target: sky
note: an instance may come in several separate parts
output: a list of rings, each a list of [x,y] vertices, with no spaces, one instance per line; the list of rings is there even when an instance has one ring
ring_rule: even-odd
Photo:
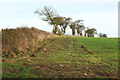
[[[55,9],[60,16],[69,17],[70,17],[74,20],[72,21],[79,20],[84,20],[83,25],[84,23],[85,27],[94,28],[96,28],[98,33],[103,33],[107,34],[108,37],[118,37],[118,4],[119,0],[0,0],[0,29],[11,28],[15,28],[23,26],[33,27],[50,32],[52,32],[53,26],[49,25],[48,23],[41,20],[41,19],[42,18],[33,12],[37,9],[42,10],[44,6],[53,7],[51,8]],[[66,34],[70,34],[71,36],[72,32],[71,29],[68,27],[67,26]]]
[[[120,31],[120,2],[119,0],[118,7],[118,31]],[[120,32],[118,32],[118,37],[120,37]]]

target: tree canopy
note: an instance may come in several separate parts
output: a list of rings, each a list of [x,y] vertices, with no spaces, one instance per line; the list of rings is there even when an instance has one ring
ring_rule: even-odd
[[[42,16],[42,20],[47,22],[51,25],[53,25],[53,30],[51,31],[55,34],[59,34],[59,35],[67,33],[66,32],[66,28],[69,26],[72,31],[72,35],[76,35],[75,34],[77,30],[77,34],[81,36],[83,36],[83,32],[82,34],[83,30],[85,32],[84,36],[89,37],[95,37],[93,36],[97,34],[97,30],[95,28],[91,28],[91,29],[85,27],[85,25],[83,25],[83,20],[80,20],[72,21],[72,18],[68,17],[64,17],[57,14],[56,10],[53,9],[49,7],[44,6],[43,10],[38,10],[38,9],[33,13],[39,14],[37,15]],[[107,37],[107,35],[105,34],[99,34],[99,37]],[[88,30],[85,30],[86,29]]]

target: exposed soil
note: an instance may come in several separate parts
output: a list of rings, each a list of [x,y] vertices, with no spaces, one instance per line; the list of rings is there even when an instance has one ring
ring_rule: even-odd
[[[90,54],[92,54],[92,52],[88,51],[84,46],[83,44],[81,47],[83,49],[85,49],[83,50]]]
[[[46,72],[48,74],[43,76],[46,78],[49,76],[47,75],[51,75],[51,77],[54,77],[55,76],[59,78],[61,75],[65,78],[70,78],[77,77],[81,78],[92,77],[94,78],[98,76],[101,77],[113,78],[111,76],[117,77],[118,75],[119,74],[115,74],[111,72],[104,72],[106,73],[102,72],[105,70],[105,67],[109,67],[110,66],[100,65],[93,65],[95,66],[87,65],[82,65],[80,68],[75,62],[74,64],[64,63],[43,63],[39,64],[37,64],[33,65],[37,67],[35,69],[36,71],[38,70],[42,70]]]
[[[56,40],[55,39],[51,39],[50,41],[48,38],[49,42],[45,43],[41,46],[35,51],[33,52],[37,53],[40,49],[43,49],[45,45],[47,45],[52,42]]]

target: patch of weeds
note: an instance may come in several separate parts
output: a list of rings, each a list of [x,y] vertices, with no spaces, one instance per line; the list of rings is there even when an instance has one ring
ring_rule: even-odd
[[[37,71],[32,71],[31,73],[38,76],[39,78],[43,78],[45,74],[46,77],[47,73],[45,71],[41,70]]]
[[[10,74],[11,76],[11,72],[7,72],[9,71],[5,72],[2,74],[2,78],[11,78]]]
[[[57,68],[54,66],[49,68],[51,70],[55,70]]]
[[[60,78],[64,78],[64,74],[63,73],[58,76]]]
[[[45,78],[41,75],[37,76],[40,78]]]
[[[76,78],[80,78],[78,77],[73,77]]]

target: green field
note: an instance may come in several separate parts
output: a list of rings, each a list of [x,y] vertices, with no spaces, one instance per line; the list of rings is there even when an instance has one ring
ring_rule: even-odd
[[[22,53],[22,51],[19,55],[15,55],[15,58],[11,58],[11,57],[9,54],[6,58],[3,54],[2,60],[3,58],[2,69],[2,77],[5,78],[118,78],[118,38],[103,38],[85,37],[56,37],[43,41],[45,42],[38,43],[38,47],[37,45],[36,48],[33,48],[29,49],[27,53]]]

